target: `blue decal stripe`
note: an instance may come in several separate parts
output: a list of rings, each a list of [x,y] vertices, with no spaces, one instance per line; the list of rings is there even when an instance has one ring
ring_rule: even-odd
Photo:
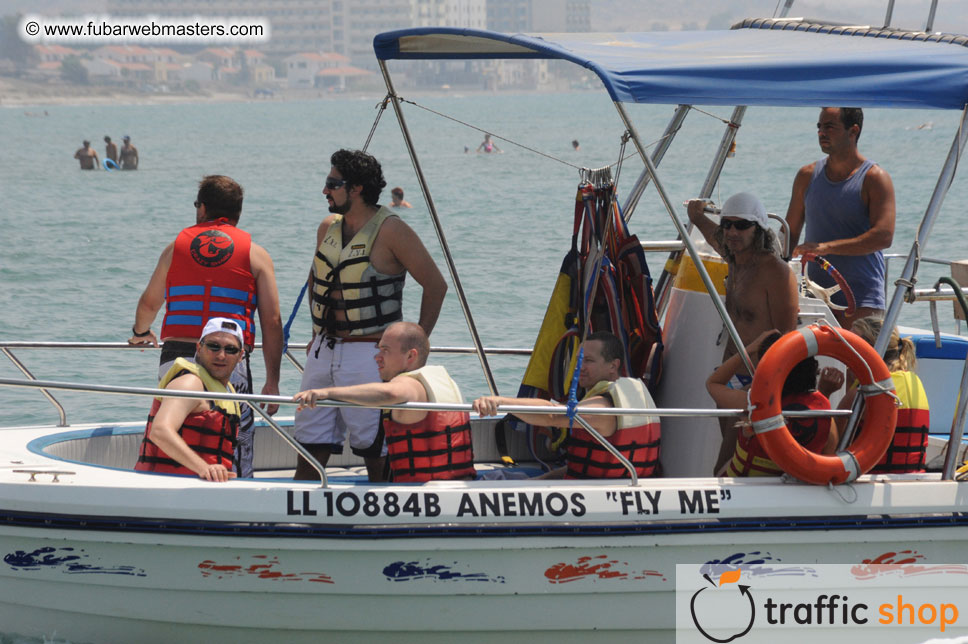
[[[169,302],[167,306],[168,311],[201,311],[203,308],[203,302],[194,300],[187,300],[185,301],[179,301]]]
[[[249,298],[249,293],[246,291],[235,289],[220,287],[211,287],[211,295],[214,297],[220,297],[233,299],[247,302]]]
[[[168,289],[168,297],[190,295],[204,295],[204,286],[198,285],[190,285],[186,286],[175,286]]]
[[[240,305],[223,302],[219,302],[211,302],[209,307],[211,311],[229,313],[241,316],[245,316],[246,310],[244,306]]]
[[[147,519],[30,513],[0,510],[0,522],[11,525],[61,531],[65,529],[122,532],[190,534],[287,538],[385,539],[451,537],[479,538],[484,537],[505,538],[509,536],[547,536],[574,537],[664,534],[763,532],[798,531],[968,527],[968,514],[954,513],[938,516],[798,517],[728,520],[683,523],[676,521],[651,523],[647,522],[576,525],[497,525],[489,524],[406,526],[320,525],[285,523],[204,522],[169,519]]]
[[[177,315],[168,315],[165,319],[166,323],[173,325],[180,325],[201,326],[203,321],[201,316]]]

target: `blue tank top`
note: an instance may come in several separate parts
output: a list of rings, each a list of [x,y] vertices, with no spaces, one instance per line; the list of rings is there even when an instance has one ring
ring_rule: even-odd
[[[871,228],[868,208],[863,202],[861,193],[864,179],[874,162],[866,159],[861,167],[844,181],[834,182],[827,178],[825,171],[827,161],[826,157],[817,162],[805,196],[805,241],[817,243],[835,239],[853,238],[862,234]],[[885,268],[883,252],[876,252],[860,256],[824,255],[846,280],[854,294],[857,307],[885,309]],[[812,280],[825,287],[832,286],[835,282],[824,270],[812,262],[807,269]],[[838,293],[832,298],[835,304],[846,305],[846,300],[842,293]]]

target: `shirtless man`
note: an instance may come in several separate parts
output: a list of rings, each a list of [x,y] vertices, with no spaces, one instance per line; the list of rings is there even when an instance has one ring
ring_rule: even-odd
[[[137,148],[130,143],[130,136],[126,135],[123,138],[123,145],[120,151],[120,165],[122,170],[137,170],[139,163],[139,157]]]
[[[860,154],[857,145],[863,123],[863,114],[860,108],[822,108],[817,126],[820,148],[828,157],[801,167],[794,180],[791,199],[786,217],[795,256],[809,252],[823,256],[843,275],[854,294],[857,308],[851,317],[836,309],[834,313],[843,328],[849,328],[854,320],[873,315],[883,315],[885,308],[885,266],[882,251],[892,245],[896,213],[894,188],[889,173]],[[808,266],[810,279],[825,287],[833,286],[833,279],[815,263]],[[833,296],[834,303],[844,305],[846,301],[840,293]],[[805,225],[805,242],[797,245]]]
[[[382,333],[389,325],[402,319],[402,290],[408,272],[423,288],[419,324],[429,337],[436,322],[448,286],[416,233],[388,209],[376,203],[386,183],[378,160],[361,151],[339,150],[331,156],[331,167],[323,189],[331,214],[318,226],[316,250],[310,277],[313,331],[300,390],[373,383],[380,379],[374,358]],[[364,458],[370,481],[384,480],[385,447],[378,409],[318,407],[305,409],[296,415],[293,436],[324,466],[332,453],[340,453],[347,430],[354,453]],[[309,481],[319,476],[301,457],[294,478]]]
[[[778,255],[774,234],[769,230],[766,210],[758,198],[748,193],[737,193],[723,203],[719,225],[715,223],[704,213],[705,201],[693,200],[688,203],[688,216],[710,245],[727,261],[728,267],[725,302],[727,311],[744,345],[748,345],[765,331],[776,329],[783,333],[794,330],[797,324],[798,306],[798,290],[796,277],[791,269]],[[722,419],[723,442],[716,471],[732,454],[736,433],[733,419]],[[746,388],[751,380],[751,376],[744,367],[736,373],[736,388]],[[724,362],[738,351],[730,340],[723,355]]]
[[[116,164],[117,164],[118,160],[118,149],[117,144],[113,143],[110,136],[105,136],[104,141],[106,145],[105,150],[105,158],[110,160]]]
[[[688,203],[688,216],[710,245],[728,262],[728,277],[726,291],[726,307],[743,343],[749,344],[764,331],[776,328],[783,334],[796,328],[798,309],[798,293],[796,277],[790,268],[776,253],[773,233],[769,229],[766,211],[759,199],[748,193],[739,193],[727,199],[723,206],[719,224],[714,223],[704,212],[705,201],[693,200]],[[734,347],[730,347],[729,355],[736,351]]]
[[[91,170],[98,169],[100,165],[100,162],[96,151],[90,147],[90,141],[84,139],[83,143],[83,147],[79,148],[75,153],[74,158],[79,160],[81,170]]]

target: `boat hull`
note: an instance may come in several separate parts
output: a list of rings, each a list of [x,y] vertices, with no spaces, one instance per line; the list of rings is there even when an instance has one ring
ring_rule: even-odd
[[[640,534],[604,534],[568,536],[488,536],[485,524],[463,538],[414,536],[391,538],[230,536],[229,526],[211,535],[4,526],[0,531],[0,550],[5,556],[0,572],[0,619],[8,631],[35,637],[67,637],[72,641],[119,641],[170,642],[172,637],[218,642],[316,641],[324,635],[341,641],[372,641],[378,637],[421,642],[454,641],[461,636],[484,642],[527,631],[530,641],[572,641],[596,631],[598,641],[628,641],[632,634],[647,641],[674,641],[676,564],[727,563],[754,568],[761,575],[780,574],[817,563],[858,564],[906,560],[947,564],[962,559],[968,525],[951,525],[953,518],[933,526],[877,527],[856,519],[860,526],[807,530],[755,529],[713,530],[658,534],[643,524]]]

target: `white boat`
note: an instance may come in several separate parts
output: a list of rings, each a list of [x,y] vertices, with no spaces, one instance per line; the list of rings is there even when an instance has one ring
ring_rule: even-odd
[[[863,476],[847,486],[816,486],[776,478],[736,479],[708,477],[716,425],[700,382],[721,354],[693,340],[719,331],[716,299],[665,275],[657,281],[666,337],[666,373],[657,400],[662,409],[664,477],[631,481],[486,480],[416,484],[368,484],[353,474],[352,461],[333,460],[322,485],[289,481],[296,452],[266,425],[257,432],[256,478],[217,486],[192,478],[131,472],[144,422],[4,428],[0,454],[0,621],[4,631],[36,637],[68,637],[71,641],[232,642],[374,641],[378,636],[399,642],[508,641],[674,641],[676,564],[712,562],[768,567],[824,563],[891,563],[904,551],[908,559],[927,564],[961,562],[968,537],[967,484],[952,479],[955,458],[925,474]],[[539,37],[442,28],[404,29],[376,36],[375,48],[431,213],[436,214],[385,63],[392,59],[548,58],[583,64],[600,76],[646,165],[626,204],[627,214],[651,182],[685,238],[682,244],[696,268],[712,262],[690,238],[652,160],[623,106],[627,101],[679,104],[670,132],[694,105],[911,107],[962,110],[968,101],[966,38],[885,30],[842,29],[785,21],[751,21],[725,32],[573,34]],[[962,435],[965,409],[954,404],[967,340],[943,335],[944,355],[920,361],[936,431]],[[900,279],[909,284],[917,269],[916,250],[924,247],[968,134],[964,117]],[[952,290],[899,286],[890,300],[889,322],[898,321],[905,300],[953,299]],[[493,441],[494,420],[475,419],[476,461],[503,468]],[[2,379],[2,385],[150,394],[155,391]],[[736,129],[728,127],[703,193],[711,194]],[[802,323],[833,318],[822,301],[802,298]],[[523,463],[530,459],[523,437],[511,434],[509,452]],[[27,344],[10,341],[0,347],[9,357]],[[263,396],[236,396],[249,401],[279,401]],[[741,122],[744,107],[737,107],[732,121]]]

